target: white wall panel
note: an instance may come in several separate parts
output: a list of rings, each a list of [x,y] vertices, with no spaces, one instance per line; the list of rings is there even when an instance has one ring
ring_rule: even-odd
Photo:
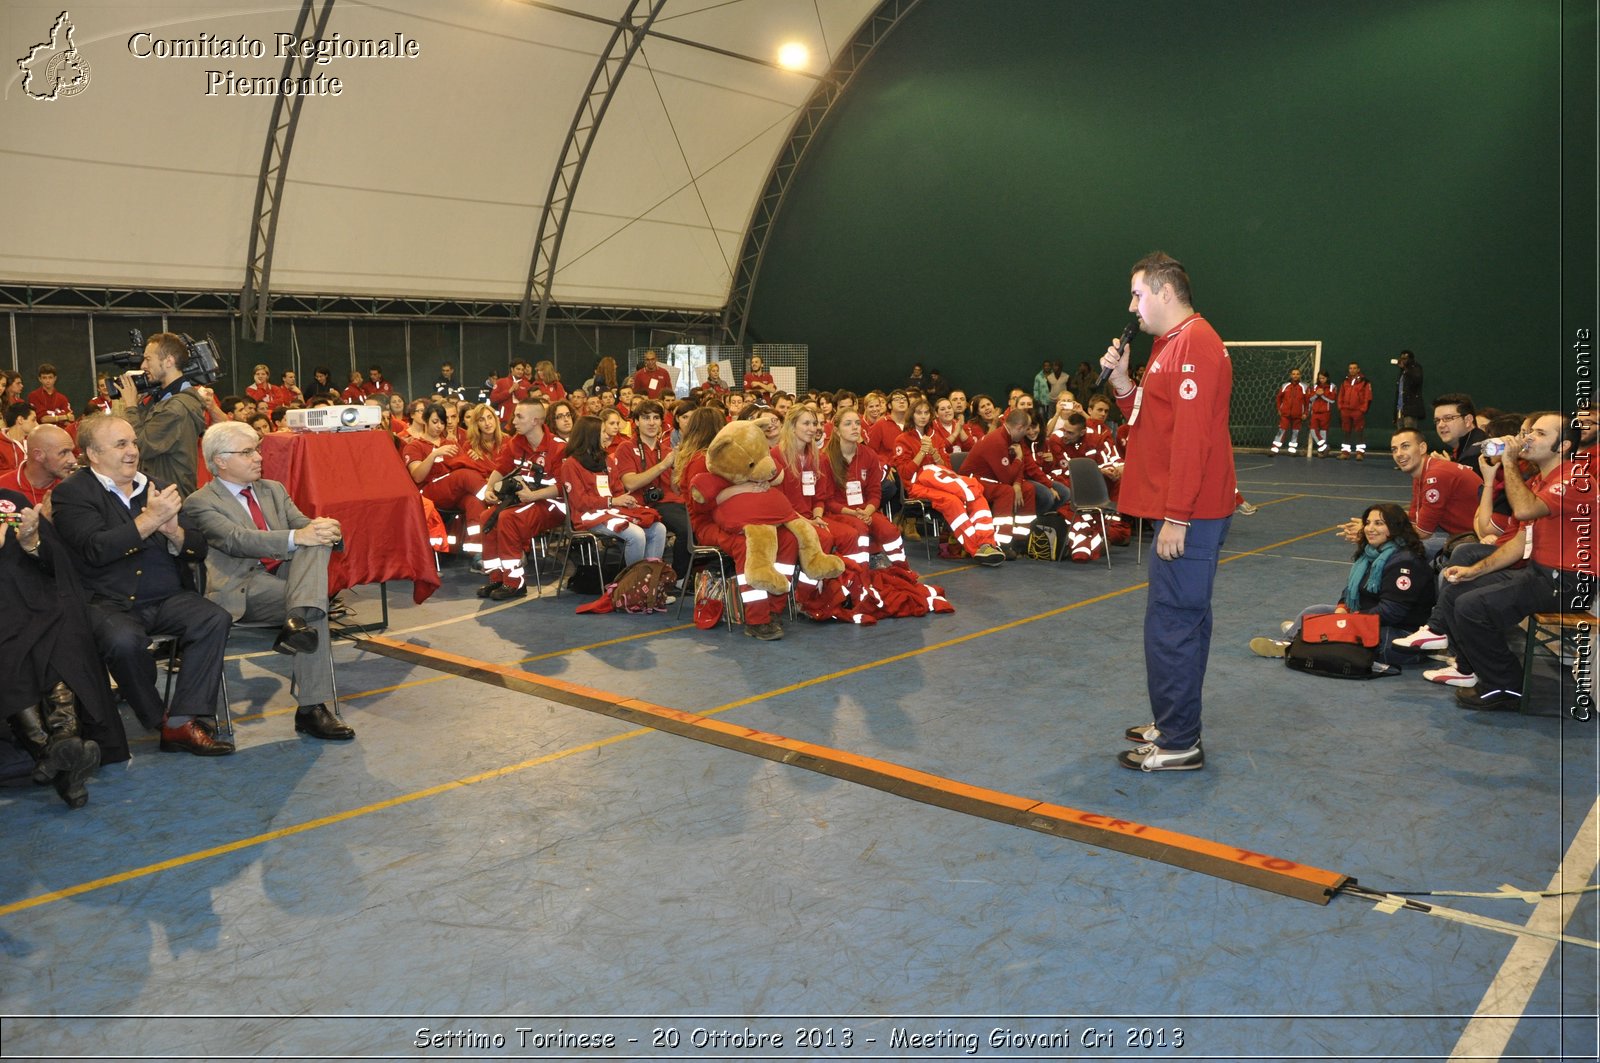
[[[604,25],[509,0],[336,1],[328,34],[386,40],[398,33],[419,43],[416,60],[335,58],[315,71],[343,82],[340,96],[311,96],[304,104],[281,210],[271,285],[277,291],[519,299],[526,281],[540,210],[582,89],[610,32]],[[26,98],[13,61],[48,36],[61,0],[10,0],[0,8],[0,54],[13,60],[0,104],[0,281],[231,289],[242,284],[270,98],[207,95],[208,69],[275,79],[283,69],[274,34],[292,30],[299,3],[87,1],[70,6],[78,52],[90,71],[82,93],[48,102]],[[629,71],[597,138],[574,203],[554,287],[557,301],[706,308],[721,306],[755,198],[800,106],[816,86],[814,80],[652,37]],[[765,59],[788,39],[812,49],[811,70],[821,72],[874,5],[872,0],[763,0],[721,5],[674,0],[656,29]],[[136,58],[128,39],[143,30],[156,39],[259,39],[266,58]],[[616,18],[625,0],[565,0],[562,6]]]

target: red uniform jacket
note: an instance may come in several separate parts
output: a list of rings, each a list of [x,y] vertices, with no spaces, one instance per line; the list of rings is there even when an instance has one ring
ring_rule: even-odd
[[[1339,384],[1337,396],[1337,406],[1341,413],[1347,415],[1355,415],[1363,413],[1369,408],[1372,400],[1372,390],[1370,382],[1363,376],[1348,377]]]
[[[1296,420],[1303,418],[1307,409],[1308,393],[1305,384],[1289,381],[1281,386],[1276,398],[1276,408],[1280,416]]]
[[[641,473],[671,453],[670,442],[664,434],[658,439],[656,448],[647,447],[637,438],[627,438],[609,452],[608,467],[616,491],[626,490],[623,475]],[[684,499],[672,483],[669,466],[668,471],[662,473],[652,483],[662,490],[661,502],[683,503]],[[643,500],[643,492],[651,485],[645,484],[629,492]]]
[[[780,488],[795,510],[807,518],[821,506],[826,512],[826,505],[831,486],[831,478],[823,470],[826,459],[808,450],[802,452],[796,465],[791,465],[785,460],[781,447],[773,446],[770,453],[777,466],[785,474]]]
[[[743,388],[748,394],[766,394],[775,389],[775,383],[770,372],[763,371],[759,373],[747,372],[742,376]]]
[[[1325,426],[1331,418],[1331,412],[1337,402],[1338,389],[1332,383],[1313,387],[1311,392],[1309,410],[1314,420],[1320,420]]]
[[[892,460],[901,477],[902,483],[909,484],[913,482],[923,466],[930,465],[950,466],[947,440],[935,428],[929,435],[933,444],[932,453],[925,457],[921,456],[924,437],[913,428],[909,428],[896,439],[892,454]]]
[[[653,400],[659,400],[662,396],[672,392],[671,377],[667,369],[659,365],[653,370],[642,368],[635,373],[632,379],[632,386],[636,395],[641,395]]]
[[[877,452],[878,456],[887,463],[893,460],[897,442],[902,434],[909,426],[909,420],[906,426],[899,425],[887,414],[867,428],[864,434],[865,443]]]
[[[496,410],[504,424],[509,425],[517,403],[528,395],[531,389],[531,382],[526,379],[519,379],[509,376],[497,379],[490,393],[489,402]]]
[[[552,482],[557,478],[564,455],[564,446],[550,431],[545,431],[538,447],[532,446],[525,437],[519,434],[511,437],[503,443],[496,456],[494,468],[504,476],[514,475],[532,480],[535,469],[543,470],[545,482]]]
[[[824,460],[821,464],[821,480],[827,482],[826,513],[837,514],[847,507],[854,508],[871,505],[875,513],[881,509],[884,464],[872,448],[863,444],[857,447],[856,455],[847,466],[843,484],[834,478],[831,462]],[[859,490],[859,501],[853,500]]]
[[[1218,333],[1196,313],[1156,340],[1140,387],[1116,397],[1130,423],[1125,448],[1125,468],[1118,505],[1125,514],[1155,519],[1220,519],[1231,515],[1236,504],[1236,481],[1229,429],[1229,409],[1233,376],[1231,362]]]
[[[1011,448],[1015,445],[1003,427],[998,427],[985,435],[975,444],[962,465],[961,474],[1008,485],[1013,485],[1024,479],[1025,463]]]
[[[43,387],[30,392],[27,400],[43,423],[45,416],[71,416],[73,412],[70,401],[64,393],[58,390],[50,393],[45,392]]]

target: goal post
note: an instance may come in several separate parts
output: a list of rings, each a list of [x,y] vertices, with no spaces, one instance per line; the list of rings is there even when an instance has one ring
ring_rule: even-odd
[[[1279,389],[1289,378],[1289,371],[1298,367],[1308,391],[1314,384],[1322,361],[1322,341],[1225,341],[1233,370],[1233,386],[1230,410],[1230,433],[1235,448],[1268,448],[1277,431],[1278,419],[1275,400]],[[1306,429],[1303,425],[1301,440],[1304,446]]]

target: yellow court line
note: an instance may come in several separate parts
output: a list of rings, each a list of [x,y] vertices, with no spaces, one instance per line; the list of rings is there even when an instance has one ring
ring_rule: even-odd
[[[651,728],[643,728],[567,749],[350,810],[177,857],[0,906],[0,917],[201,861],[310,831],[515,773],[573,755],[659,732]],[[897,662],[1060,615],[1071,610],[1104,602],[1148,586],[1141,583],[924,647],[726,703],[698,714],[710,716]],[[644,632],[568,650],[532,656],[514,663],[523,663],[637,639],[664,632]],[[1336,524],[1218,561],[1222,565],[1336,529]],[[449,676],[417,681],[413,685],[459,677]],[[671,630],[682,630],[693,625],[684,625]],[[388,689],[400,689],[405,683]]]
[[[502,777],[576,754],[596,750],[626,740],[655,732],[647,727],[552,753],[516,764],[506,766],[299,824],[246,838],[19,901],[0,906],[0,917],[222,855],[235,852],[448,792],[478,783]]]

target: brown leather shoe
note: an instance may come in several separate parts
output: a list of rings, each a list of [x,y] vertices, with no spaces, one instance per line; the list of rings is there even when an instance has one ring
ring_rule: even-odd
[[[198,721],[202,718],[196,717],[180,727],[162,726],[159,750],[166,752],[187,752],[199,756],[225,756],[235,752],[235,746],[230,742],[219,738]]]

